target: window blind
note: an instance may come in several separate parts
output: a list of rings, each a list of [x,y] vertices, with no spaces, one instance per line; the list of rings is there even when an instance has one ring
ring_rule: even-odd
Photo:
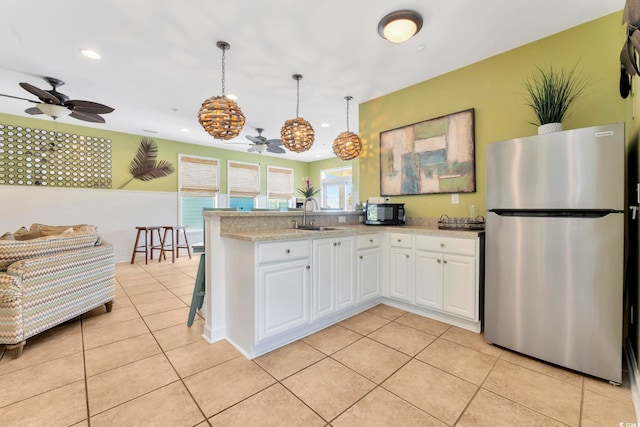
[[[228,193],[230,197],[255,197],[260,193],[259,166],[256,164],[251,164],[228,161]]]
[[[267,196],[270,199],[291,199],[293,192],[292,184],[293,170],[273,167],[268,167],[267,174],[267,187],[268,185]]]
[[[218,175],[218,159],[213,159],[195,158],[191,157],[181,156],[179,164],[180,182],[180,187],[179,191],[185,196],[215,196],[219,190]]]

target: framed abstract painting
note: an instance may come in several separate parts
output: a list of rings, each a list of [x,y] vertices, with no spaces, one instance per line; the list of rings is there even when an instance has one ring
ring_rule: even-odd
[[[475,166],[474,109],[469,109],[380,133],[380,176],[381,196],[475,192]]]

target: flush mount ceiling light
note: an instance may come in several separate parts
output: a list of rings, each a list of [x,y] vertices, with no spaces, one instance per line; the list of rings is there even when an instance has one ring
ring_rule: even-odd
[[[309,150],[314,141],[314,130],[310,123],[303,118],[299,116],[299,81],[304,77],[299,74],[295,74],[291,77],[297,82],[297,95],[296,118],[294,119],[287,120],[281,130],[281,138],[284,146],[291,151],[296,152],[303,152]]]
[[[344,98],[347,102],[347,131],[340,133],[333,143],[333,150],[336,156],[346,161],[358,157],[362,149],[362,142],[358,135],[349,131],[349,101],[353,99],[351,95]]]
[[[403,10],[390,13],[383,17],[378,24],[378,32],[380,36],[394,43],[401,43],[408,40],[420,31],[423,24],[423,20],[420,14],[414,11],[408,10]]]
[[[240,108],[233,100],[225,96],[225,53],[230,47],[229,43],[222,41],[217,41],[216,46],[222,50],[222,95],[209,98],[203,102],[198,114],[198,118],[199,122],[205,130],[216,139],[229,140],[239,135],[245,123],[245,117]]]

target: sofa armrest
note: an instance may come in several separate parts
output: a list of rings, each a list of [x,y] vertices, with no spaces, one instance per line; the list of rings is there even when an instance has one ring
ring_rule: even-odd
[[[0,343],[14,344],[19,342],[24,339],[22,324],[23,311],[21,281],[21,276],[4,272],[0,272]]]

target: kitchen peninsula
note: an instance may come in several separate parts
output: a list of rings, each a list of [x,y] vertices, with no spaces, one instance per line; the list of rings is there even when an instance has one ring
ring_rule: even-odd
[[[320,211],[306,213],[307,225],[313,220],[316,230],[295,229],[295,224],[302,224],[303,211],[256,211],[246,212],[224,211],[205,211],[206,305],[204,338],[211,343],[225,338],[248,358],[253,358],[384,302],[399,308],[474,331],[480,332],[480,287],[482,280],[483,232],[439,230],[436,221],[431,219],[409,218],[409,226],[362,226],[362,212]]]

